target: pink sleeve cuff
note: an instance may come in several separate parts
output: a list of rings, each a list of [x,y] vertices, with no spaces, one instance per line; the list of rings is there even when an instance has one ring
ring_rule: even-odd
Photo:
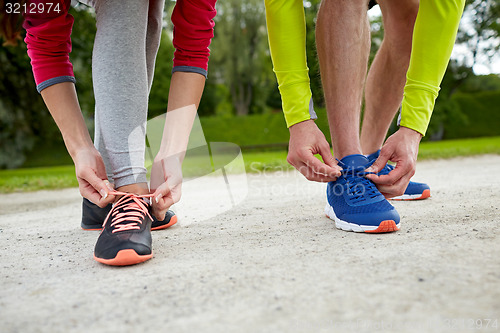
[[[174,26],[174,31],[173,44],[175,48],[174,59],[174,67],[184,68],[187,67],[194,67],[203,69],[207,71],[210,51],[209,46],[214,35],[213,29],[215,24],[213,20],[216,14],[215,4],[217,0],[178,0],[176,4],[171,18]]]
[[[60,77],[74,77],[73,67],[69,59],[69,54],[71,51],[71,34],[74,18],[67,12],[69,8],[69,3],[67,6],[63,4],[61,13],[45,14],[26,14],[23,26],[27,32],[25,40],[28,50],[28,54],[31,60],[32,69],[37,86],[44,82]],[[45,1],[29,1],[39,3]]]

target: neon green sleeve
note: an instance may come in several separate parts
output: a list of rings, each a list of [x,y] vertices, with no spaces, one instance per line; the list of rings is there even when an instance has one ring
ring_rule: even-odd
[[[278,81],[280,93],[282,98],[282,106],[286,122],[288,127],[305,120],[317,118],[312,106],[312,97],[306,57],[306,33],[305,18],[303,4],[303,0],[265,0],[266,12],[266,17],[268,32],[270,49],[275,73]]]
[[[446,70],[451,54],[455,40],[461,16],[464,10],[465,0],[420,0],[419,11],[417,16],[413,35],[411,59],[407,75],[407,80],[404,90],[404,95],[402,106],[400,126],[408,127],[425,135],[439,90],[440,85]]]

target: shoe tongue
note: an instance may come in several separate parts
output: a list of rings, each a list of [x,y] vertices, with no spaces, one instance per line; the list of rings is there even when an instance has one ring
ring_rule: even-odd
[[[371,154],[367,155],[367,159],[371,161],[378,158],[380,154],[380,150],[377,151]]]
[[[341,162],[346,166],[343,166],[345,170],[347,168],[352,168],[365,167],[370,163],[368,158],[363,155],[359,154],[355,154],[353,155],[348,155],[341,159]]]

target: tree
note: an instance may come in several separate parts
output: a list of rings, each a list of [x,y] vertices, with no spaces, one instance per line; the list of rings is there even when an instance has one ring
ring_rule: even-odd
[[[319,62],[317,57],[315,33],[316,17],[320,4],[321,0],[304,1],[304,6],[306,25],[306,52],[312,95],[315,107],[323,107],[325,106],[320,73]]]
[[[500,0],[467,0],[463,18],[457,36],[457,44],[467,46],[461,51],[466,54],[461,60],[451,59],[442,82],[440,92],[436,102],[431,121],[429,125],[427,139],[434,140],[439,140],[444,137],[446,124],[452,121],[457,124],[465,126],[468,120],[454,97],[457,92],[474,92],[480,90],[496,89],[498,81],[493,78],[489,79],[476,76],[473,69],[480,62],[488,64],[500,48],[499,38],[500,34]]]
[[[265,10],[262,0],[251,0],[243,2],[236,0],[226,0],[218,3],[218,15],[215,20],[215,37],[211,46],[211,60],[210,64],[212,79],[219,83],[227,86],[230,94],[231,100],[237,115],[245,115],[250,113],[252,105],[259,104],[264,106],[265,98],[254,99],[256,92],[268,91],[265,89],[274,79],[269,55],[265,22]]]
[[[0,48],[0,95],[0,168],[14,168],[23,164],[27,156],[37,144],[49,144],[53,142],[63,142],[58,129],[43,102],[41,97],[37,91],[32,72],[29,59],[24,42],[20,42],[18,46],[8,46]],[[93,97],[91,75],[91,60],[92,48],[95,31],[95,21],[91,13],[85,8],[71,9],[71,13],[75,16],[75,23],[72,36],[73,51],[70,55],[77,81],[76,87],[79,95],[79,99],[83,112],[87,117],[93,115]],[[23,30],[22,34],[24,39],[25,32]]]
[[[38,95],[31,71],[30,61],[26,53],[26,45],[19,45],[0,48],[0,88],[0,128],[0,168],[13,168],[22,164],[25,160],[25,155],[34,145],[37,136],[51,134],[50,118],[39,95]]]
[[[463,61],[465,65],[473,68],[478,62],[481,57],[483,62],[489,62],[497,53],[500,48],[500,0],[467,0],[464,15],[457,38],[457,43],[467,46],[463,51],[466,55]]]

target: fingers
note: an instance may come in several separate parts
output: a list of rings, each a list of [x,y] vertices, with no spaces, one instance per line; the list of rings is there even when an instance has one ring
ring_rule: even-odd
[[[306,156],[306,157],[303,161],[313,172],[319,175],[323,175],[331,177],[336,179],[336,177],[340,176],[340,170],[338,167],[334,168],[324,163],[323,163],[318,159],[312,155],[308,156]]]
[[[414,175],[415,171],[414,165],[411,164],[406,161],[399,161],[394,168],[389,174],[380,176],[373,174],[365,176],[376,184],[383,185],[393,185],[397,183],[401,178],[406,177],[411,177]]]
[[[80,192],[82,196],[82,197],[86,198],[93,203],[102,208],[105,207],[111,203],[115,201],[115,196],[107,193],[106,192],[104,196],[98,192],[89,184],[80,183]]]
[[[153,193],[152,203],[153,213],[157,219],[163,220],[168,209],[174,204],[180,200],[182,183],[182,175],[181,162],[177,156],[172,158],[164,158],[159,160],[153,165],[153,169],[151,173],[151,191],[155,191]]]
[[[340,174],[340,169],[336,163],[331,153],[330,146],[324,136],[324,135],[315,124],[313,120],[307,120],[294,125],[289,128],[290,132],[289,152],[286,160],[309,180],[321,182],[335,181]],[[324,162],[321,161],[313,155],[320,154]]]
[[[154,194],[152,201],[153,213],[158,220],[163,220],[167,211],[172,205],[176,203],[180,200],[181,192],[181,183],[171,188],[169,187],[167,181],[157,188]]]
[[[376,160],[370,167],[366,169],[366,172],[371,172],[375,173],[375,174],[379,172],[383,169],[390,159],[392,153],[390,153],[386,150],[382,149],[379,156]]]
[[[170,189],[167,183],[168,182],[163,182],[154,192],[153,200],[154,202],[153,203],[157,205],[157,206],[163,204],[163,201],[167,196],[170,192]]]
[[[174,200],[174,204],[180,200],[181,192],[182,181],[177,181],[172,184],[170,184],[170,179],[160,185],[154,192],[153,201],[158,204],[162,198],[170,197]]]
[[[319,151],[320,154],[325,164],[333,169],[334,171],[335,176],[337,177],[341,175],[341,171],[342,169],[337,163],[331,152],[329,144],[325,141],[325,144],[320,146]]]
[[[178,202],[178,200],[174,200],[171,196],[168,196],[164,197],[159,197],[157,202],[155,197],[153,201],[152,207],[154,216],[160,221],[164,220],[165,218],[166,213],[171,206],[177,202]]]
[[[291,151],[287,157],[287,161],[293,166],[310,181],[324,182],[328,182],[336,180],[339,175],[340,177],[340,168],[335,163],[333,166],[322,162],[314,156],[311,151],[308,150],[304,152],[294,155]],[[325,151],[323,153],[330,164],[332,163]]]
[[[306,179],[310,181],[323,182],[328,182],[333,181],[337,179],[337,177],[316,173],[312,168],[308,166],[304,163],[301,163],[300,166],[294,166]]]
[[[108,180],[104,180],[98,177],[95,173],[91,168],[86,168],[80,172],[77,176],[80,186],[80,191],[81,195],[100,207],[104,207],[111,203],[115,200],[115,196],[109,194],[109,192],[114,190],[112,186]]]
[[[411,178],[415,172],[415,168],[411,164],[400,161],[396,166],[388,175],[384,175],[378,176],[374,174],[367,175],[366,177],[376,184],[377,188],[384,196],[388,198],[396,196],[402,195],[406,189]]]
[[[166,213],[171,206],[175,203],[173,199],[170,197],[163,197],[158,200],[158,202],[153,202],[153,215],[160,221],[164,220],[165,218]]]
[[[377,185],[377,187],[382,194],[387,198],[391,198],[397,196],[403,195],[410,181],[411,177],[411,172],[400,179],[395,183],[394,184],[389,186],[387,185]]]
[[[291,164],[307,179],[311,181],[322,182],[328,182],[336,180],[337,176],[330,176],[320,171],[315,171],[311,166],[306,164],[306,163],[300,161],[300,162],[294,164],[290,163]],[[318,163],[320,163],[319,160]]]
[[[163,221],[165,218],[167,210],[160,210],[157,208],[156,208],[153,206],[152,212],[154,216],[159,221]]]
[[[106,206],[103,206],[99,205],[99,201],[102,199],[101,193],[100,195],[90,184],[86,183],[87,184],[80,183],[80,193],[83,197],[102,208]]]
[[[101,194],[101,198],[97,204],[97,205],[101,207],[105,207],[111,203],[113,203],[115,200],[115,196],[108,193],[114,191],[113,185],[109,183],[108,179],[103,181],[107,189],[107,191],[105,195],[104,196],[102,195],[103,191],[101,190],[98,192]]]

